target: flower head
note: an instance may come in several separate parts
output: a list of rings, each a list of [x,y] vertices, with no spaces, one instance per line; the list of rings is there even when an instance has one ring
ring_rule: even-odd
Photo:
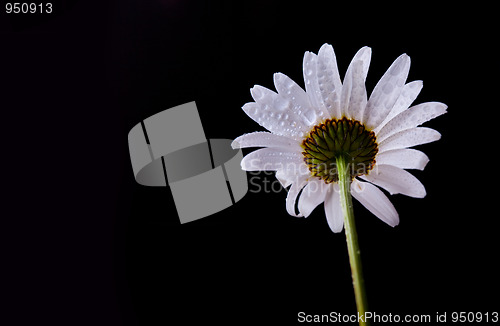
[[[447,105],[437,102],[427,102],[410,107],[422,88],[422,81],[406,82],[410,66],[410,58],[405,54],[398,57],[379,81],[368,98],[365,83],[371,57],[371,48],[363,47],[354,56],[341,83],[334,50],[331,45],[324,44],[317,54],[305,52],[303,63],[305,90],[284,74],[278,73],[274,74],[274,82],[277,92],[257,85],[250,90],[254,101],[244,105],[243,110],[250,117],[271,132],[256,132],[242,135],[233,141],[233,147],[264,147],[245,156],[241,163],[243,169],[249,171],[276,171],[276,176],[284,187],[289,187],[286,203],[286,209],[290,215],[307,217],[319,204],[324,203],[325,212],[329,226],[335,233],[343,230],[344,218],[340,203],[336,162],[340,157],[347,162],[350,171],[352,195],[373,214],[391,226],[396,226],[399,222],[398,213],[380,187],[392,194],[400,194],[422,199],[427,193],[420,181],[404,169],[423,169],[429,160],[423,152],[408,147],[439,140],[440,134],[436,131],[419,125],[446,112]],[[294,206],[300,193],[297,213]]]

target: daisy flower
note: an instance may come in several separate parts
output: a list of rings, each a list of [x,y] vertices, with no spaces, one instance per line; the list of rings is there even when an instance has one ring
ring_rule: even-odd
[[[345,227],[347,244],[358,313],[363,316],[367,310],[366,294],[363,279],[359,247],[353,213],[352,196],[378,218],[393,227],[399,223],[398,213],[381,188],[392,194],[402,194],[419,199],[427,194],[421,182],[405,169],[424,169],[429,159],[422,151],[408,148],[438,140],[441,135],[436,131],[419,125],[445,113],[448,106],[438,102],[429,102],[411,106],[422,88],[422,81],[406,82],[410,66],[410,57],[405,54],[398,57],[384,74],[368,98],[365,83],[371,57],[371,49],[365,46],[357,52],[349,65],[342,83],[334,51],[331,45],[324,44],[317,54],[305,52],[303,63],[305,90],[284,74],[278,73],[274,74],[274,82],[277,92],[258,85],[250,89],[254,101],[244,105],[243,109],[246,114],[270,132],[256,132],[242,135],[233,141],[233,148],[264,147],[245,156],[241,163],[243,169],[249,171],[276,171],[276,176],[283,186],[289,188],[286,200],[286,209],[290,215],[307,217],[322,202],[329,226],[333,232],[339,232]],[[367,321],[360,319],[360,325],[366,325]],[[295,208],[298,196],[298,213]]]
[[[341,196],[342,181],[339,177],[340,168],[349,173],[345,185],[349,193],[379,219],[393,227],[399,224],[399,214],[381,188],[385,189],[389,194],[401,194],[417,198],[423,198],[427,193],[421,182],[405,169],[416,169],[423,170],[429,160],[423,152],[410,147],[435,141],[440,138],[440,132],[419,125],[445,113],[447,105],[437,102],[429,102],[411,106],[422,88],[422,81],[406,82],[410,66],[410,58],[405,53],[398,57],[384,74],[368,98],[365,84],[371,57],[371,49],[365,46],[357,52],[349,65],[342,83],[332,45],[324,44],[317,54],[306,52],[303,61],[303,71],[305,90],[283,73],[274,73],[274,82],[277,92],[258,85],[254,86],[251,91],[254,102],[246,103],[242,108],[246,114],[270,132],[256,132],[245,134],[234,140],[232,148],[264,147],[245,156],[241,163],[243,169],[249,171],[276,171],[276,176],[283,186],[289,188],[286,200],[286,209],[290,215],[307,217],[322,202],[329,226],[333,232],[342,232],[346,212],[342,209]]]

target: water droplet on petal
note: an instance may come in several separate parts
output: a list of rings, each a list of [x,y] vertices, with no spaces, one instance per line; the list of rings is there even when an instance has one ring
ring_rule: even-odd
[[[290,103],[287,99],[280,97],[279,97],[275,99],[274,104],[275,108],[281,111],[283,111],[289,108],[290,104]]]
[[[306,110],[304,113],[304,117],[305,117],[309,124],[313,124],[315,122],[316,118],[316,113],[312,110]]]

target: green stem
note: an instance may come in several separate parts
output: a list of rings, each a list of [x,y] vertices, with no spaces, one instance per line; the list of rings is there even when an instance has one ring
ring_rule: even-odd
[[[352,199],[350,191],[351,182],[351,178],[349,169],[349,165],[344,157],[341,156],[337,158],[337,170],[339,178],[340,198],[344,219],[346,237],[352,276],[357,309],[360,316],[365,315],[367,308],[366,291],[365,291],[358,240],[355,224],[353,210]],[[368,325],[369,323],[361,317],[359,324],[362,325]]]

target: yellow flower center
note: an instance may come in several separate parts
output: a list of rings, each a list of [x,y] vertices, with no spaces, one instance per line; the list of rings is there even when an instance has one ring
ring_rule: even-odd
[[[338,182],[337,163],[337,159],[343,157],[350,170],[351,178],[368,173],[373,168],[378,148],[375,135],[373,131],[367,130],[365,126],[356,120],[344,118],[339,120],[335,119],[329,119],[319,125],[314,126],[307,137],[303,140],[302,144],[304,160],[313,176],[321,178],[327,183]]]

